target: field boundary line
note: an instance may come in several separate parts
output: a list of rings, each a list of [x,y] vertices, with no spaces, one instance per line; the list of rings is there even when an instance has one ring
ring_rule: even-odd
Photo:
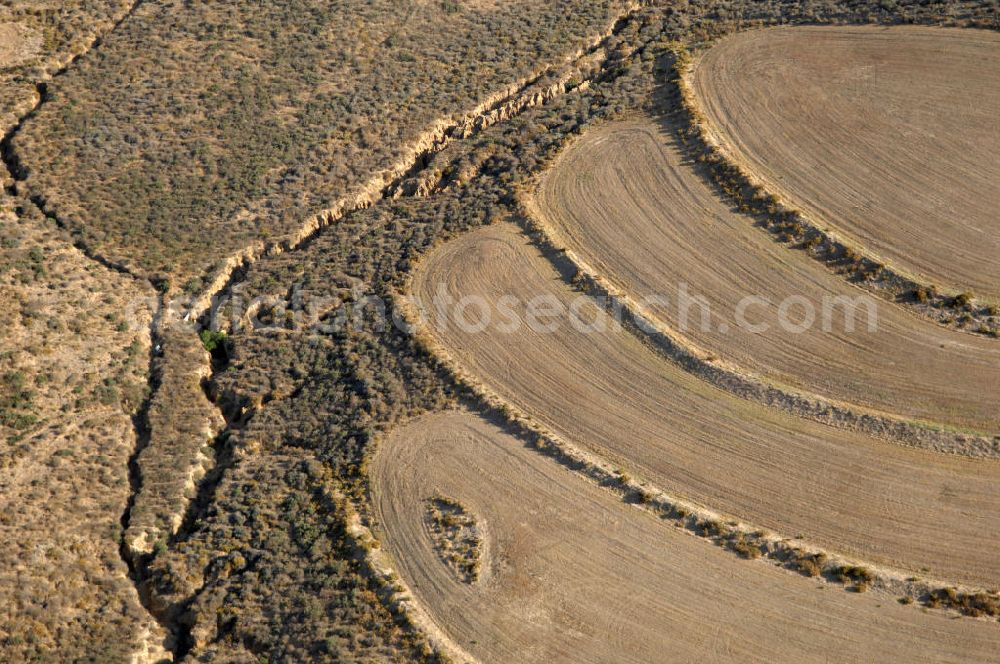
[[[469,408],[485,417],[496,417],[530,448],[551,458],[561,465],[619,496],[626,503],[649,511],[687,533],[714,543],[749,560],[761,558],[772,564],[832,584],[847,585],[858,593],[874,588],[897,596],[902,603],[917,603],[930,608],[948,608],[970,616],[1000,616],[1000,593],[967,586],[957,586],[938,579],[922,579],[896,569],[873,565],[810,545],[802,540],[787,537],[738,521],[622,472],[600,456],[586,451],[556,434],[508,401],[474,375],[469,373],[434,336],[407,294],[411,292],[412,272],[401,291],[393,293],[394,305],[409,326],[415,345],[441,369],[450,381],[468,393]]]
[[[631,296],[617,288],[566,245],[538,207],[532,195],[521,192],[518,196],[516,220],[522,231],[552,261],[565,261],[576,271],[576,278],[568,286],[581,290],[609,310],[622,311],[629,315],[622,321],[623,327],[660,355],[687,372],[734,395],[801,417],[839,428],[860,431],[883,440],[937,452],[980,458],[1000,458],[1000,439],[988,435],[953,431],[931,422],[915,421],[772,383],[715,356],[652,315],[645,313]],[[540,174],[533,180],[532,189],[537,183]]]
[[[696,54],[710,47],[711,43],[699,44],[696,52],[680,42],[672,42],[665,47],[673,58],[669,84],[679,96],[682,128],[677,132],[681,148],[695,163],[704,166],[710,186],[726,201],[748,211],[740,213],[749,219],[758,218],[765,220],[765,226],[759,228],[790,248],[799,248],[830,270],[883,300],[905,308],[949,328],[994,338],[1000,337],[1000,330],[988,320],[989,312],[996,303],[977,301],[973,294],[953,284],[944,292],[895,265],[887,265],[867,247],[840,229],[836,231],[827,230],[808,214],[785,203],[777,193],[770,191],[768,185],[740,163],[701,109],[691,79],[698,66]],[[969,325],[963,326],[954,322],[964,315],[969,317]]]

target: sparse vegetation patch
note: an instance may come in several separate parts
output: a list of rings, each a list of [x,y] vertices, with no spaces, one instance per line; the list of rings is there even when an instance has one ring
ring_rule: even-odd
[[[475,583],[479,577],[483,542],[481,531],[474,517],[456,500],[440,495],[436,495],[426,500],[428,522],[434,545],[443,562],[451,568],[465,583]]]

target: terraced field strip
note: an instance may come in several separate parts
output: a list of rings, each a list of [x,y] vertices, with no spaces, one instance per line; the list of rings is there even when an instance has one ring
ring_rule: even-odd
[[[536,452],[486,420],[465,412],[454,411],[422,417],[396,430],[379,444],[371,466],[374,504],[381,526],[380,538],[421,605],[444,632],[482,662],[829,661],[829,653],[836,652],[838,661],[996,661],[1000,646],[1000,631],[994,623],[948,619],[946,614],[904,607],[882,593],[856,594],[788,573],[762,561],[744,561],[673,527],[649,513],[622,503],[619,498]],[[441,493],[452,497],[470,509],[487,533],[489,555],[480,582],[464,583],[438,556],[423,513],[426,501]]]
[[[504,224],[466,234],[438,248],[418,267],[412,291],[426,311],[431,334],[470,374],[562,438],[599,455],[672,494],[786,536],[796,536],[834,551],[922,575],[990,587],[1000,582],[1000,559],[994,554],[1000,541],[1000,461],[944,455],[886,443],[859,433],[833,428],[767,408],[717,389],[672,364],[613,323],[591,298],[572,293],[552,263],[512,225]],[[547,308],[565,313],[529,321],[527,307]]]
[[[868,294],[835,275],[800,251],[791,251],[754,226],[751,218],[732,212],[685,161],[671,136],[672,127],[666,120],[640,119],[600,126],[576,141],[544,176],[533,201],[536,216],[556,243],[570,248],[591,269],[634,300],[648,303],[647,312],[694,345],[764,380],[887,414],[992,434],[1000,432],[1000,413],[996,408],[1000,387],[1000,345],[994,340],[949,329]],[[704,298],[710,312],[706,318],[695,298]],[[666,296],[666,300],[654,301],[650,296]]]
[[[924,281],[960,290],[968,288],[992,302],[1000,302],[1000,219],[995,212],[1000,199],[1000,124],[997,120],[1000,97],[1000,34],[987,31],[913,27],[868,27],[797,27],[750,31],[723,39],[701,56],[690,80],[720,148],[768,188],[858,246],[866,248],[898,270]]]

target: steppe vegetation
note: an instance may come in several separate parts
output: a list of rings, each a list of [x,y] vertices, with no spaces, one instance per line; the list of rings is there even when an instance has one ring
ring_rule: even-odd
[[[0,376],[0,451],[3,550],[0,565],[0,659],[23,662],[154,660],[165,654],[163,630],[143,608],[128,567],[119,554],[121,519],[130,497],[128,462],[138,437],[134,421],[147,397],[150,303],[151,288],[93,262],[73,247],[72,240],[42,215],[28,199],[16,193],[6,172],[2,173],[0,200]],[[126,15],[132,3],[114,0],[46,2],[14,0],[0,3],[0,150],[7,161],[9,131],[40,102],[47,82]]]
[[[196,536],[171,541],[171,550],[156,556],[148,582],[159,598],[153,610],[186,628],[177,651],[195,661],[244,661],[261,658],[282,661],[436,661],[422,636],[405,625],[397,624],[362,569],[358,553],[345,535],[345,504],[329,492],[334,481],[329,469],[305,450],[288,449],[250,454],[230,467],[214,491],[214,499]]]
[[[39,101],[39,86],[71,61],[73,57],[84,52],[103,34],[125,15],[133,4],[128,0],[6,0],[0,3],[0,136],[5,136],[24,114],[30,111]]]
[[[50,662],[56,652],[68,659],[98,656],[118,661],[141,649],[146,634],[154,644],[164,637],[142,608],[127,567],[119,556],[120,519],[129,498],[128,461],[137,437],[132,419],[146,398],[149,310],[133,309],[138,328],[125,325],[124,310],[145,294],[142,286],[87,259],[27,201],[0,193],[0,325],[4,346],[0,355],[0,511],[0,536],[5,544],[0,554],[0,660]]]
[[[39,32],[27,26],[17,23],[8,22],[0,24],[0,65],[4,68],[14,68],[36,57],[41,50],[43,39]]]
[[[217,595],[206,592],[193,601],[192,595],[201,587],[190,583],[200,578],[206,583],[228,583],[229,572],[223,568],[221,578],[204,569],[204,548],[191,557],[196,573],[172,576],[167,570],[170,565],[165,553],[172,547],[183,560],[192,525],[210,506],[223,501],[229,484],[223,480],[222,471],[236,473],[228,465],[237,455],[235,442],[229,442],[232,430],[213,442],[208,440],[201,422],[210,422],[212,418],[204,411],[207,401],[198,399],[197,377],[201,366],[208,366],[196,349],[178,351],[192,345],[171,337],[169,328],[156,326],[157,358],[152,375],[152,385],[156,391],[149,408],[136,419],[142,439],[136,443],[141,451],[133,468],[133,484],[139,490],[123,521],[129,528],[127,561],[145,571],[138,572],[145,592],[163,578],[162,592],[147,603],[157,617],[180,630],[175,646],[176,653],[196,649],[200,654],[227,648],[242,638],[246,629],[259,630],[253,623],[217,624],[211,631],[203,617],[213,613]],[[310,609],[311,620],[300,621],[301,630],[286,630],[283,626],[293,614],[300,618],[301,604],[266,602],[269,618],[261,617],[262,623],[271,625],[270,630],[285,632],[285,639],[268,642],[270,652],[309,654],[321,658],[336,653],[372,654],[379,650],[365,634],[379,632],[374,623],[387,620],[385,611],[368,588],[368,582],[344,569],[341,580],[340,573],[321,566],[311,573],[321,576],[336,575],[339,580],[333,588],[340,623],[329,612]],[[354,406],[345,410],[342,425],[349,422],[348,435],[335,435],[330,441],[330,450],[344,446],[343,457],[357,461],[366,430],[355,427],[358,413],[372,396],[365,392],[354,394],[355,387],[347,388]],[[248,615],[263,607],[270,594],[261,593],[256,580],[251,583],[255,590],[225,600],[235,606],[234,614],[249,606]],[[199,484],[197,467],[188,465],[210,451],[228,463],[216,473],[210,472]],[[322,391],[312,411],[319,416],[311,421],[325,431],[337,431],[336,424],[323,420],[329,404],[340,400]],[[294,547],[266,564],[277,571],[300,555]],[[58,82],[64,84],[81,70],[98,65],[85,58]],[[77,236],[74,241],[103,262],[114,264]],[[315,635],[339,623],[339,634],[316,639]],[[20,157],[9,153],[15,176],[21,177]],[[268,463],[279,463],[269,456],[250,472],[264,473]],[[387,633],[386,639],[398,650],[401,637]],[[438,402],[433,387],[429,401],[421,401],[421,409]],[[346,558],[344,543],[338,540],[336,559]],[[43,107],[57,104],[60,97],[54,92]],[[340,517],[325,515],[327,525],[340,523]],[[324,349],[335,355],[342,352],[342,345]],[[265,648],[261,640],[251,643],[253,650]],[[116,33],[129,29],[135,14]],[[31,127],[41,115],[31,118],[23,127]],[[429,375],[420,379],[426,384],[436,380]],[[348,362],[349,371],[362,370],[351,366],[358,356]],[[24,206],[37,215],[30,202],[24,200]],[[250,581],[250,576],[239,573],[237,579]],[[97,52],[102,53],[110,49],[110,41]],[[377,338],[369,342],[374,347],[383,343]],[[367,615],[378,616],[367,621],[358,618]],[[220,339],[213,334],[208,341],[217,343]],[[271,386],[280,391],[280,380]],[[578,19],[591,20],[585,12]],[[309,426],[308,419],[296,423]],[[284,596],[294,595],[286,587]],[[121,487],[126,490],[128,482],[122,481]],[[45,203],[36,196],[32,202]],[[251,391],[252,385],[247,385],[243,392]],[[195,471],[189,480],[189,467]],[[183,513],[190,500],[189,513]],[[271,479],[282,482],[281,475]],[[123,512],[116,509],[115,519]],[[179,527],[183,532],[171,535]],[[24,128],[15,136],[23,136]]]
[[[310,603],[308,586],[261,587],[259,573],[215,563],[237,553],[250,561],[274,575],[295,564],[299,551],[285,545],[271,555],[272,548],[287,538],[285,523],[268,519],[255,520],[253,529],[233,527],[232,512],[250,514],[282,475],[262,481],[268,468],[290,456],[313,461],[332,471],[328,479],[356,500],[363,501],[368,441],[402,417],[440,408],[451,401],[449,383],[407,336],[373,316],[360,318],[359,326],[320,333],[305,325],[311,312],[293,307],[257,310],[255,318],[274,327],[267,331],[236,324],[227,336],[228,365],[215,373],[211,389],[230,424],[217,445],[218,476],[210,472],[177,535],[168,539],[166,552],[154,552],[145,586],[157,599],[157,613],[180,628],[181,651],[203,658],[239,643],[251,643],[252,651],[276,657],[324,658],[326,636],[336,625],[338,654],[363,657],[365,627],[351,624],[354,616],[374,611],[367,583],[354,572],[325,569],[337,611],[303,616],[301,605]],[[458,191],[426,200],[390,202],[352,215],[321,233],[303,249],[266,258],[247,272],[236,293],[245,303],[259,296],[289,293],[289,286],[304,301],[325,296],[349,300],[353,286],[386,300],[403,287],[412,262],[444,236],[485,222],[512,199],[507,185],[557,147],[562,135],[578,125],[588,100],[559,99],[550,107],[537,109],[555,131],[534,128],[535,143],[526,150],[519,149],[526,125],[498,126],[474,146],[476,192]],[[223,597],[234,619],[219,624],[214,614]],[[457,146],[441,155],[442,160],[470,161]],[[253,634],[282,634],[266,644]],[[249,473],[256,479],[240,483]]]
[[[598,70],[581,71],[537,105],[501,116],[499,124],[469,136],[455,134],[423,154],[407,154],[407,143],[533,72],[555,64],[609,25],[618,8],[598,3],[416,3],[402,16],[396,3],[344,3],[333,16],[328,3],[189,3],[146,0],[101,45],[46,88],[46,101],[18,132],[4,158],[32,199],[17,202],[51,232],[62,223],[74,233],[57,241],[154,278],[158,286],[195,293],[215,288],[214,271],[232,278],[226,296],[276,298],[249,321],[171,344],[165,328],[152,327],[165,352],[143,376],[154,391],[120,449],[90,420],[80,420],[84,442],[106,453],[117,503],[84,522],[68,491],[35,497],[37,505],[66,504],[58,518],[79,528],[114,527],[114,547],[126,526],[144,527],[143,494],[156,532],[150,552],[121,554],[135,567],[130,586],[121,557],[84,551],[80,559],[105,561],[121,583],[94,581],[86,596],[127,597],[110,610],[82,610],[76,623],[42,609],[54,594],[51,568],[33,565],[34,605],[15,603],[2,651],[44,660],[106,657],[118,661],[141,645],[163,642],[151,616],[174,632],[170,656],[191,661],[437,661],[439,655],[397,602],[398,588],[369,572],[370,552],[347,532],[356,509],[372,527],[381,520],[368,501],[374,441],[393,441],[395,426],[425,413],[482,401],[440,364],[429,345],[364,314],[355,328],[309,327],[310,313],[327,325],[343,307],[316,311],[280,304],[283,297],[331,296],[350,309],[358,292],[389,300],[406,290],[416,262],[450,237],[519,214],[517,201],[570,138],[626,113],[669,111],[669,44],[679,39],[701,41],[735,29],[785,22],[939,22],[988,25],[994,16],[987,3],[710,2],[643,10],[617,27]],[[493,431],[483,437],[516,448],[520,466],[559,477],[546,494],[515,495],[511,500],[562,501],[564,514],[588,516],[575,501],[583,496],[619,522],[642,523],[623,546],[640,565],[677,544],[692,563],[668,570],[687,612],[678,631],[731,612],[734,595],[746,606],[738,621],[767,605],[772,625],[786,626],[799,655],[821,657],[873,641],[925,648],[927,659],[987,659],[996,650],[994,625],[906,607],[866,576],[871,564],[839,570],[858,594],[781,570],[756,557],[757,539],[732,536],[721,521],[696,524],[720,549],[676,532],[512,440]],[[748,479],[759,490],[777,491],[800,516],[820,514],[836,548],[872,514],[902,531],[888,534],[906,558],[928,558],[953,581],[990,577],[990,471],[971,478],[974,462],[912,451],[838,431],[809,438],[793,468],[819,456],[812,473],[854,488],[876,480],[874,456],[886,456],[885,486],[840,497],[847,516],[810,511],[812,475],[795,487]],[[718,440],[707,440],[693,453],[737,448],[749,422],[764,417],[789,431],[829,431],[720,394],[678,370],[676,381],[707,396],[700,409],[736,408]],[[405,177],[384,194],[402,197],[346,214],[339,222],[303,237],[315,215],[401,157]],[[995,595],[957,589],[910,597],[920,604],[994,615]],[[505,538],[511,512],[481,510],[463,487],[441,488]],[[293,251],[259,257],[254,250],[231,276],[232,253],[289,235],[304,241]],[[210,441],[200,423],[210,421],[198,382],[205,366],[213,372],[207,390],[226,419],[226,428]],[[426,573],[446,576],[445,593],[457,586],[481,607],[485,583],[465,583],[433,554]],[[836,565],[804,550],[786,564],[828,579]],[[123,295],[138,282],[102,267],[100,293]],[[631,597],[616,608],[635,625],[649,624]],[[593,593],[556,575],[561,591],[590,602]],[[35,642],[25,636],[26,616],[52,628]],[[658,369],[667,363],[628,335],[626,342]],[[628,576],[585,608],[606,604],[633,580]],[[73,489],[86,494],[100,484],[75,471]],[[185,481],[198,454],[205,454],[206,476]],[[35,537],[30,512],[10,532]],[[19,405],[32,379],[10,378]],[[60,469],[82,456],[69,451],[51,455]],[[398,528],[385,518],[385,547],[393,549]],[[929,514],[898,525],[893,516],[920,509]],[[565,396],[555,384],[542,387],[552,403]],[[28,253],[19,273],[35,273],[37,261]],[[456,639],[469,641],[467,623],[455,623]],[[225,350],[209,362],[199,344]],[[983,516],[977,538],[971,536],[973,513]],[[16,562],[32,559],[26,547],[12,553]],[[589,567],[597,582],[607,582],[603,567]],[[480,573],[488,574],[489,546],[484,547]],[[502,491],[486,477],[477,491]],[[37,443],[58,445],[59,439],[44,432]],[[496,57],[484,76],[474,66]],[[27,494],[4,490],[20,506]],[[458,463],[445,455],[436,472]],[[43,219],[32,202],[59,218]],[[753,639],[763,653],[778,646]],[[719,647],[744,647],[735,637]],[[636,503],[656,499],[637,491]],[[610,629],[598,614],[595,629]]]
[[[234,254],[297,234],[310,218],[360,190],[381,171],[408,157],[418,143],[430,144],[442,118],[462,115],[493,95],[580,48],[608,27],[621,8],[616,1],[502,3],[483,7],[464,3],[412,2],[332,3],[320,1],[204,3],[165,0],[144,3],[103,43],[96,56],[82,61],[48,90],[52,98],[12,141],[19,177],[26,178],[27,189],[93,253],[188,292],[199,293]]]
[[[137,410],[145,398],[148,342],[143,323],[148,323],[150,312],[141,297],[146,294],[141,285],[124,276],[112,274],[92,263],[65,241],[67,236],[52,226],[26,201],[0,194],[0,311],[0,323],[4,331],[4,348],[0,358],[0,425],[7,447],[2,454],[4,465],[16,465],[33,453],[31,437],[43,428],[62,425],[68,413],[94,409],[129,416]],[[134,316],[139,325],[134,330],[125,317]],[[116,291],[105,292],[105,283],[114,283]]]
[[[158,338],[159,351],[152,365],[153,379],[157,389],[145,414],[147,437],[136,459],[138,489],[129,516],[125,538],[126,545],[134,555],[148,554],[156,547],[162,547],[180,526],[190,500],[195,497],[197,484],[213,466],[214,454],[211,447],[217,434],[224,427],[224,420],[216,407],[206,398],[202,382],[208,378],[211,365],[207,351],[198,336],[182,326],[164,325],[164,331]]]

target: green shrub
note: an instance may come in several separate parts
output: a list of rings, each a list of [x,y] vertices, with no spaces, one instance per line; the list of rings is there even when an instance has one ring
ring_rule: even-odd
[[[226,338],[226,333],[221,331],[203,330],[199,333],[200,338],[205,349],[210,352],[223,348]]]

